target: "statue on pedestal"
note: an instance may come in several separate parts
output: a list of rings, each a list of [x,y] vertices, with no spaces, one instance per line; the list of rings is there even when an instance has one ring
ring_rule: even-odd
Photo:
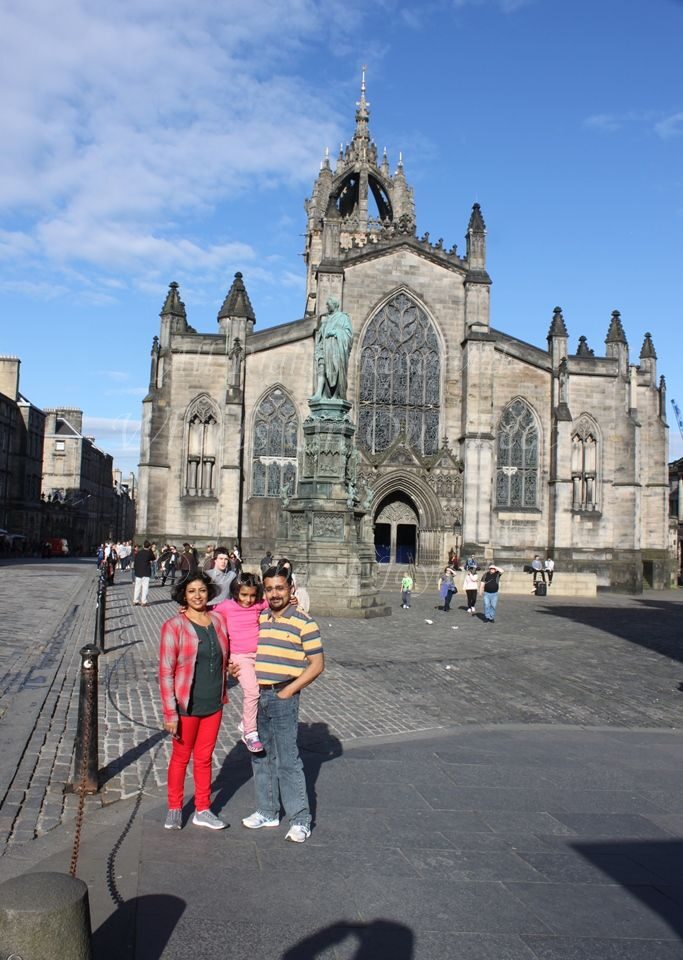
[[[317,380],[315,393],[311,400],[334,399],[346,401],[348,378],[348,367],[353,338],[353,331],[348,314],[340,310],[340,302],[331,296],[327,301],[328,315],[321,316],[315,339],[315,357]]]

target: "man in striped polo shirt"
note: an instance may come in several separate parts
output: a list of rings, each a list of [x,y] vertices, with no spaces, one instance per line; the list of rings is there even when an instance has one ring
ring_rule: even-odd
[[[263,578],[265,595],[270,607],[260,615],[256,670],[260,691],[257,722],[259,736],[264,748],[263,753],[251,755],[255,786],[257,809],[252,815],[243,819],[243,826],[252,829],[278,826],[281,802],[291,827],[284,839],[303,844],[310,835],[311,818],[303,766],[297,742],[300,691],[322,673],[324,666],[324,654],[318,625],[292,601],[291,567],[276,567],[267,569]]]

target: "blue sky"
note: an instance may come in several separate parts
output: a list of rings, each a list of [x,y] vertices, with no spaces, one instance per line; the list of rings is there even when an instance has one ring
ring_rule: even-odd
[[[332,153],[352,135],[361,64],[366,64],[372,135],[395,168],[400,149],[415,194],[418,231],[463,247],[471,204],[479,201],[487,224],[493,326],[543,347],[554,305],[562,305],[573,351],[581,334],[601,354],[612,309],[619,309],[635,363],[646,331],[651,331],[667,386],[672,458],[683,453],[669,398],[683,406],[683,352],[680,333],[683,298],[683,71],[680,54],[683,2],[669,0],[427,0],[418,5],[397,0],[123,0],[107,5],[91,0],[8,0],[0,6],[2,152],[0,156],[0,352],[22,357],[21,391],[40,406],[77,406],[86,413],[86,428],[126,471],[137,465],[140,404],[148,382],[150,348],[169,281],[178,280],[191,324],[201,331],[215,331],[217,314],[235,270],[242,270],[260,329],[300,317],[304,308],[303,207],[327,145]]]

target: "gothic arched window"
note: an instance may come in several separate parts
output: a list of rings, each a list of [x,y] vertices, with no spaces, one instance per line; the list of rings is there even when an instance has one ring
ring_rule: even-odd
[[[571,460],[572,488],[572,506],[574,510],[590,511],[599,510],[598,499],[598,431],[597,426],[590,416],[584,414],[580,417],[572,435]]]
[[[281,387],[273,387],[259,404],[254,417],[251,496],[278,497],[286,491],[291,495],[295,493],[299,423],[293,402]]]
[[[435,454],[439,444],[440,368],[440,347],[436,330],[424,311],[406,294],[400,293],[383,306],[369,323],[362,342],[360,368],[358,441],[371,454],[379,453],[388,448],[401,432],[405,433],[409,446],[421,455]]]
[[[500,419],[497,435],[497,456],[496,501],[498,507],[519,507],[523,508],[536,507],[538,503],[538,483],[539,453],[538,430],[534,416],[529,406],[522,399],[516,399],[506,407]]]
[[[198,396],[189,406],[185,418],[185,437],[186,459],[184,489],[184,496],[197,496],[212,497],[216,496],[217,473],[216,468],[219,437],[218,433],[219,413],[213,401],[206,395]]]

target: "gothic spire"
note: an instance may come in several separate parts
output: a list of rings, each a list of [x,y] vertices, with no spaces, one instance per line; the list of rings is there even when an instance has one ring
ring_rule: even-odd
[[[579,337],[579,342],[576,356],[594,357],[594,351],[590,349],[588,345],[586,336],[583,335]]]
[[[616,310],[612,312],[610,325],[605,342],[608,343],[620,343],[627,344],[627,341],[620,317],[620,312]]]
[[[234,317],[244,318],[255,322],[255,315],[242,278],[243,276],[241,272],[236,272],[232,285],[226,296],[218,316],[218,320]]]
[[[362,70],[360,99],[356,104],[356,111],[355,115],[356,125],[354,135],[348,150],[348,155],[347,159],[368,160],[371,144],[369,130],[369,110],[370,104],[366,99],[365,66]]]
[[[186,313],[185,306],[179,295],[179,284],[174,281],[169,284],[169,290],[159,316],[170,315],[186,319]]]
[[[474,232],[485,233],[486,227],[481,211],[480,205],[478,202],[473,204],[472,211],[468,226],[468,232]]]
[[[643,344],[641,349],[640,356],[641,359],[648,359],[646,358],[656,359],[657,357],[650,333],[648,331],[645,335]]]
[[[548,339],[555,337],[568,337],[568,331],[563,316],[561,308],[557,305],[553,311],[553,315],[548,335]]]

